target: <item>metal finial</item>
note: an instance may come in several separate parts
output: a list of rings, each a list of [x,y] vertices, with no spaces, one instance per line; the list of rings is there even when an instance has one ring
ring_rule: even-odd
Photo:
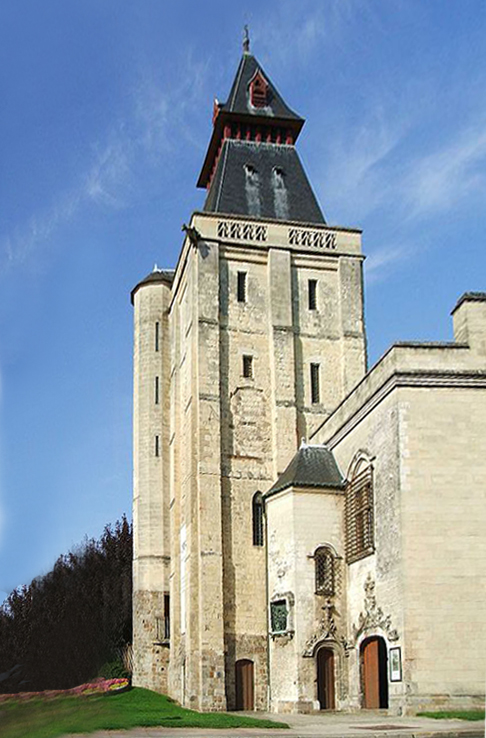
[[[244,27],[243,48],[244,53],[249,53],[250,51],[250,42],[248,25],[245,24]]]

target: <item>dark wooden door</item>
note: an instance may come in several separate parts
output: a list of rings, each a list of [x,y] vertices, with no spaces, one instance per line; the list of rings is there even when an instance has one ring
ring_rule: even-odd
[[[328,709],[335,709],[335,696],[334,657],[333,650],[326,648],[320,648],[317,654],[317,671],[318,699],[321,710]]]
[[[235,668],[236,694],[236,710],[243,710],[250,711],[254,710],[254,684],[253,661],[244,659],[236,662]]]
[[[361,648],[361,662],[363,697],[363,707],[369,709],[388,708],[388,689],[387,658],[386,645],[383,639],[379,637],[374,637],[364,642]]]

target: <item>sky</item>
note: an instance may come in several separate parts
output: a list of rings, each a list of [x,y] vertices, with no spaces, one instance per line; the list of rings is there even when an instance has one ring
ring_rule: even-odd
[[[250,26],[251,49],[288,104],[307,120],[297,147],[329,224],[363,228],[366,311],[370,365],[396,340],[451,340],[450,312],[462,292],[486,290],[486,4],[485,0],[250,0],[238,3],[143,0],[2,0],[0,7],[0,449],[0,600],[11,590],[49,571],[58,556],[131,511],[132,310],[128,293],[155,266],[174,267],[182,241],[181,226],[204,203],[204,193],[195,186],[210,136],[213,97],[226,98],[240,58],[243,24]]]

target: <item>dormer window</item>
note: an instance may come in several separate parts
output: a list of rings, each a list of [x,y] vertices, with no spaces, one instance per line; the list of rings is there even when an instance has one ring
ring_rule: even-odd
[[[268,85],[262,74],[258,71],[250,83],[249,89],[250,93],[250,102],[253,107],[258,108],[265,107],[267,104],[267,95]]]
[[[284,170],[280,167],[273,167],[273,176],[274,184],[275,188],[280,189],[285,189]]]

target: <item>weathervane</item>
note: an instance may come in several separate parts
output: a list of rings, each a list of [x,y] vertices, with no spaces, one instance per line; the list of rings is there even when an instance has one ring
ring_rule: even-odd
[[[244,27],[243,48],[244,53],[249,53],[250,51],[250,42],[248,25],[245,24]]]

